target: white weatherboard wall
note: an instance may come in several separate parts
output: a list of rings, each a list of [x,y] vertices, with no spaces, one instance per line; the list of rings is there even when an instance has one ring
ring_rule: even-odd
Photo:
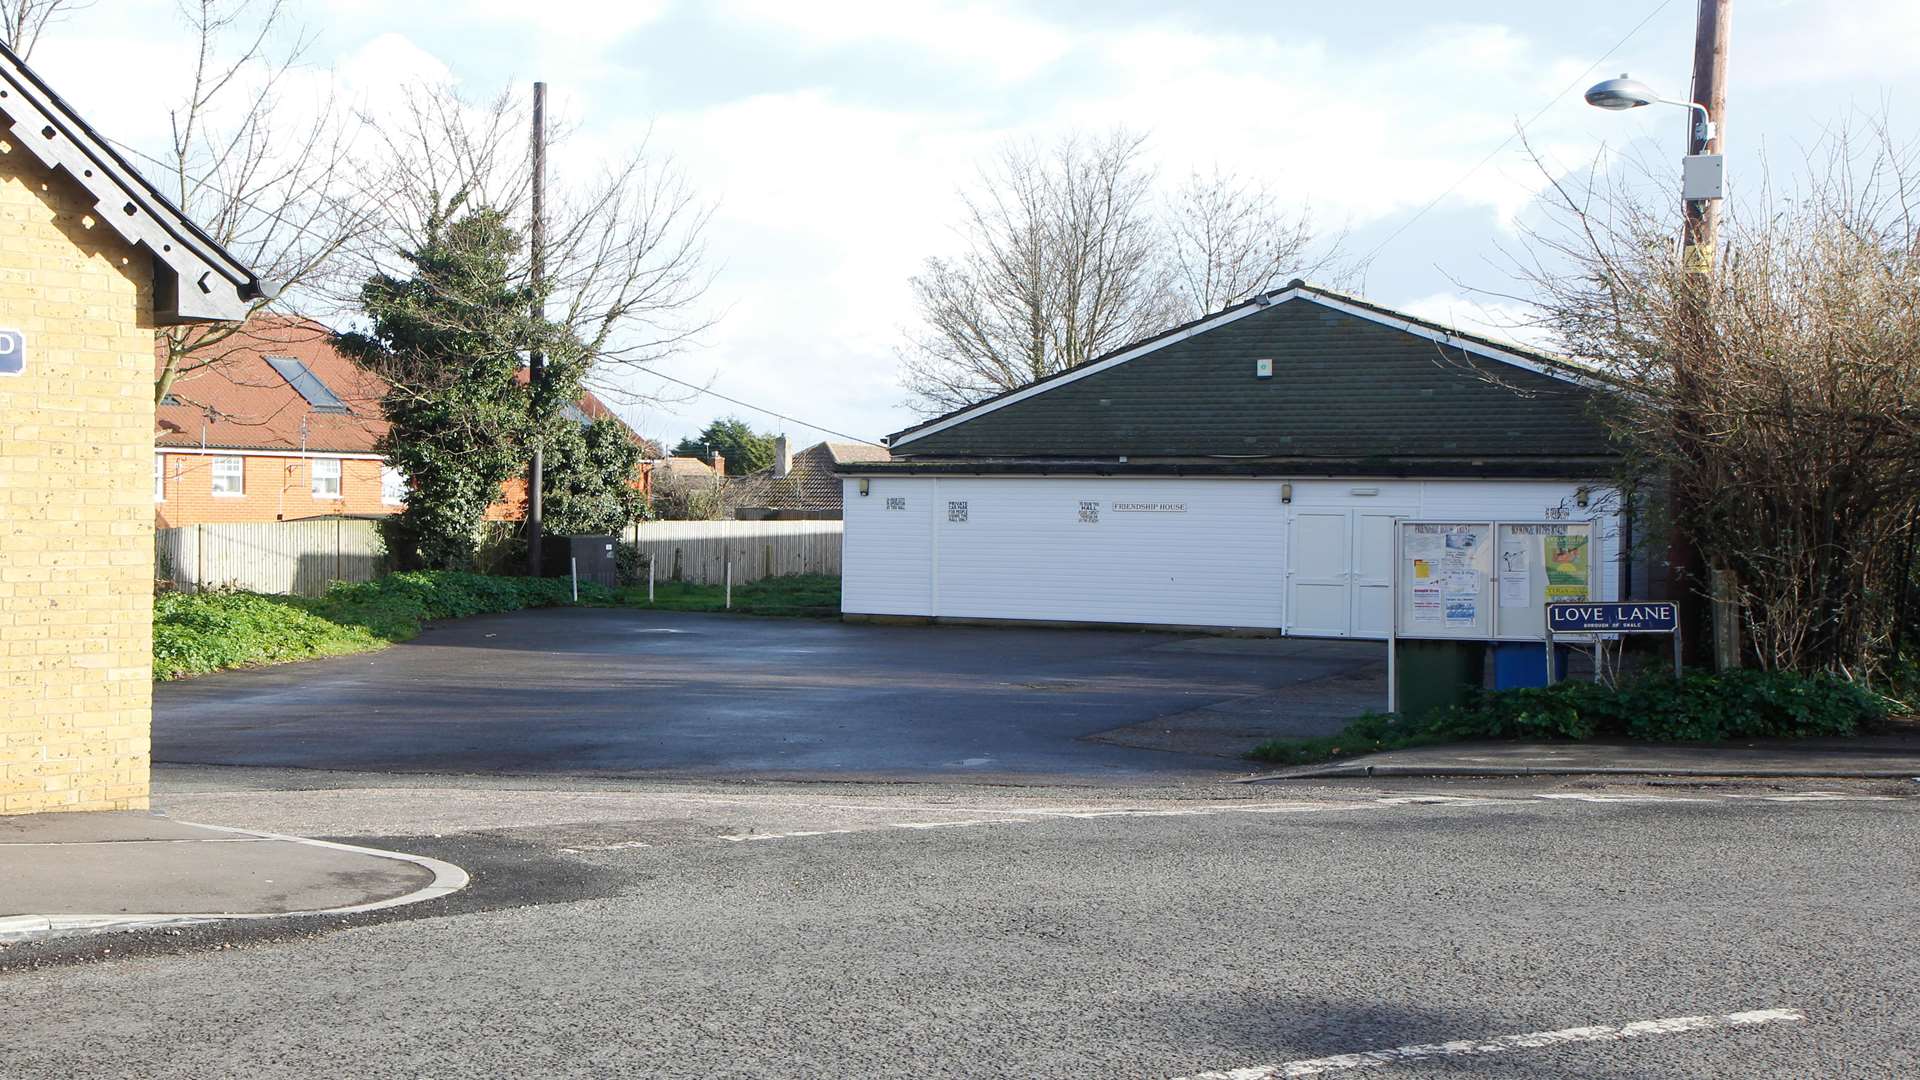
[[[1292,481],[1292,502],[1281,503],[1282,480],[1031,477],[872,477],[864,497],[857,479],[846,480],[843,609],[846,613],[1277,629],[1303,636],[1384,638],[1390,612],[1391,519],[1398,517],[1525,521],[1587,516],[1574,504],[1578,485],[1561,481],[1315,479]],[[1618,521],[1609,515],[1595,527],[1601,599],[1619,596]],[[1124,504],[1163,508],[1129,511]]]

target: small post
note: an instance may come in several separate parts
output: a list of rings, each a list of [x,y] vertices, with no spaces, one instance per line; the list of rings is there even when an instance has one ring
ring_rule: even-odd
[[[730,611],[731,605],[732,568],[730,559],[725,563],[725,608]]]
[[[1397,713],[1397,648],[1399,636],[1399,574],[1402,557],[1402,520],[1397,517],[1392,519],[1393,537],[1393,555],[1389,578],[1389,588],[1391,611],[1388,640],[1387,671],[1387,714],[1392,715]]]
[[[1545,646],[1546,666],[1545,677],[1546,685],[1550,687],[1555,684],[1556,671],[1554,634],[1551,623],[1551,605],[1547,610],[1547,623],[1545,633]]]
[[[578,600],[577,556],[570,559],[570,572],[573,602],[577,604]]]
[[[1673,640],[1674,674],[1676,681],[1683,679],[1683,659],[1684,655],[1682,639],[1682,624],[1677,618],[1672,636]]]
[[[655,560],[650,556],[648,560],[648,577],[647,582],[648,594],[648,602],[650,606],[654,604],[655,600]]]

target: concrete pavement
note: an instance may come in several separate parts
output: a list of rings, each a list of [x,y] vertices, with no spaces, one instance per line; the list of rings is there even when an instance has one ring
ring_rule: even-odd
[[[181,925],[213,919],[263,919],[296,915],[354,913],[438,898],[466,885],[465,872],[443,861],[402,853],[220,826],[192,824],[145,813],[33,814],[0,818],[0,942],[80,932]]]
[[[1902,779],[1920,780],[1920,724],[1900,724],[1897,733],[1842,739],[1756,740],[1737,744],[1628,743],[1461,743],[1386,752],[1276,771],[1252,782],[1304,781],[1340,777],[1547,776],[1557,775]]]

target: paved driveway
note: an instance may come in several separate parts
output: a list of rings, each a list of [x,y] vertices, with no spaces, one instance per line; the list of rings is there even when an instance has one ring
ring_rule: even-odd
[[[156,686],[154,754],[162,762],[358,770],[835,778],[1062,776],[1221,775],[1251,770],[1233,755],[1273,732],[1326,732],[1370,702],[1379,681],[1380,646],[1367,643],[1225,638],[1124,632],[845,625],[837,622],[595,609],[558,609],[473,618],[434,626],[413,642],[378,653],[212,676]]]

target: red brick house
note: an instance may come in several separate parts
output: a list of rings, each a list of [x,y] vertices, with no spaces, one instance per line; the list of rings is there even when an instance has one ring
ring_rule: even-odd
[[[335,349],[330,329],[313,320],[283,315],[258,315],[206,353],[213,361],[195,369],[192,359],[156,410],[153,480],[155,523],[159,527],[225,522],[268,522],[337,515],[386,516],[405,508],[405,477],[385,463],[376,446],[388,428],[379,406],[388,384]],[[502,500],[488,511],[489,520],[516,520],[524,516],[525,483],[517,478],[503,485]],[[583,421],[614,414],[589,392],[572,408]],[[645,488],[645,469],[635,480]]]

